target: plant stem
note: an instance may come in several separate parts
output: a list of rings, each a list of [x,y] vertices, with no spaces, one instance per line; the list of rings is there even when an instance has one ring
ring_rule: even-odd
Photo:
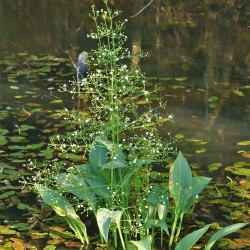
[[[122,246],[123,249],[125,250],[126,248],[125,244],[121,230],[120,226],[117,226],[117,227],[119,234]]]
[[[175,237],[175,240],[173,241],[177,242],[179,235],[181,230],[182,224],[184,214],[183,212],[180,216],[178,227]]]
[[[178,219],[177,213],[175,211],[174,219],[174,223],[173,221],[172,227],[171,234],[169,242],[169,247],[171,250],[173,242],[176,228],[177,223]]]

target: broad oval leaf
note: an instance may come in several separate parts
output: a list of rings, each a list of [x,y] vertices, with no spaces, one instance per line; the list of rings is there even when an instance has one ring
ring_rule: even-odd
[[[182,213],[185,209],[185,205],[192,191],[192,173],[188,163],[187,162],[185,158],[181,152],[179,152],[178,156],[173,164],[170,169],[169,176],[169,191],[175,202],[175,207],[178,214]]]
[[[51,189],[40,184],[35,184],[35,186],[44,202],[51,206],[54,210],[56,207],[55,212],[58,212],[59,211],[58,215],[61,216],[64,214],[64,216],[66,216],[66,213],[73,215],[77,216],[74,209],[71,205],[69,201],[59,192],[55,190]],[[63,212],[62,214],[62,209],[65,213],[65,215]],[[57,208],[59,207],[60,209]]]
[[[131,243],[136,246],[138,250],[149,250],[151,249],[152,237],[150,234],[149,236],[148,236],[143,239],[139,241],[128,241]]]
[[[115,211],[110,211],[109,209],[105,208],[101,208],[97,211],[97,215],[96,216],[97,222],[100,232],[102,235],[106,243],[108,242],[108,236],[110,225],[114,219],[116,223],[118,227],[119,226],[121,217],[122,215],[122,211],[119,210]]]
[[[95,194],[94,194],[89,186],[86,182],[84,177],[78,176],[79,175],[69,174],[64,173],[53,177],[62,187],[64,190],[75,195],[76,196],[82,199],[86,202],[90,204],[92,207],[94,211],[97,203]]]

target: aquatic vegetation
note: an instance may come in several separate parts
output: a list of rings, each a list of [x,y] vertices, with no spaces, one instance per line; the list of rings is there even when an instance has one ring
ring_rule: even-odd
[[[77,214],[73,206],[80,208],[84,211],[92,211],[96,219],[100,234],[100,239],[107,244],[111,242],[116,248],[120,246],[126,250],[126,244],[135,246],[139,249],[150,249],[154,246],[155,236],[159,231],[161,240],[161,248],[164,244],[165,234],[169,235],[169,248],[182,249],[190,249],[208,229],[208,225],[189,234],[179,241],[184,215],[187,214],[211,179],[203,176],[192,177],[192,172],[181,151],[170,169],[168,182],[157,183],[154,177],[153,168],[155,163],[168,164],[170,157],[176,152],[171,141],[163,140],[156,129],[172,119],[172,115],[163,118],[158,111],[165,108],[165,104],[159,98],[158,102],[151,98],[152,94],[158,92],[157,88],[148,88],[144,76],[139,68],[129,67],[125,62],[132,59],[134,55],[130,53],[128,49],[123,48],[127,38],[123,33],[125,22],[115,21],[121,12],[111,10],[107,0],[103,0],[106,6],[105,10],[96,10],[94,6],[90,15],[96,25],[96,32],[91,32],[89,37],[98,41],[98,47],[90,53],[89,62],[90,71],[88,77],[80,82],[73,81],[71,87],[64,85],[61,91],[68,92],[78,101],[78,107],[73,111],[66,109],[57,113],[64,117],[67,124],[72,126],[66,135],[51,136],[51,146],[63,155],[75,153],[86,156],[83,164],[74,164],[65,171],[64,166],[57,163],[51,166],[56,171],[44,170],[42,175],[37,176],[33,179],[36,190],[46,204],[51,206],[56,213],[65,219],[82,243],[89,244],[89,238],[85,224]],[[239,223],[222,229],[213,235],[208,242],[206,249],[210,249],[217,240],[246,225],[248,223]]]

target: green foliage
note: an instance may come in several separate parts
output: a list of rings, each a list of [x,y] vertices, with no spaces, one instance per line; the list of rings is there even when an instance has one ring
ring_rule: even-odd
[[[166,121],[170,120],[172,116],[161,118],[160,110],[164,111],[165,105],[161,101],[155,102],[150,99],[150,95],[157,92],[157,87],[147,91],[144,76],[138,67],[130,67],[125,64],[126,60],[130,60],[135,56],[123,47],[127,39],[123,32],[125,22],[115,21],[121,12],[111,10],[107,0],[103,0],[107,9],[98,11],[93,5],[93,10],[90,16],[96,24],[96,32],[90,32],[89,37],[97,40],[97,48],[89,53],[88,65],[91,70],[87,78],[77,82],[73,80],[71,89],[64,85],[62,91],[70,92],[77,101],[78,108],[71,110],[66,109],[58,112],[72,128],[72,132],[68,130],[66,135],[51,136],[51,145],[63,155],[78,154],[88,156],[88,161],[71,167],[66,171],[56,163],[51,167],[56,169],[55,174],[51,176],[51,171],[44,170],[36,180],[35,187],[45,203],[51,206],[57,214],[65,219],[81,242],[89,243],[85,225],[75,211],[74,206],[93,211],[99,228],[100,236],[108,244],[111,240],[116,249],[119,245],[126,250],[125,241],[130,248],[149,249],[154,246],[155,235],[160,232],[161,244],[162,248],[164,235],[169,235],[169,249],[176,245],[176,249],[190,249],[207,230],[209,225],[186,236],[178,243],[184,215],[189,212],[190,208],[211,179],[203,176],[193,176],[189,165],[180,151],[169,172],[169,183],[156,184],[153,179],[152,174],[153,163],[157,162],[166,163],[169,157],[169,153],[175,153],[172,143],[162,139],[158,132],[158,126],[166,125]],[[212,244],[218,239],[226,235],[223,230],[208,242]],[[87,104],[81,109],[81,102],[83,98]],[[25,126],[19,129],[23,131],[33,128]]]
[[[128,244],[128,249],[130,250],[134,249],[141,250],[149,250],[151,249],[152,237],[153,236],[148,236],[143,239],[139,241],[130,241],[129,243],[133,244],[136,247],[134,248]]]
[[[114,211],[110,211],[109,209],[104,208],[100,208],[97,213],[97,217],[96,215],[98,225],[100,232],[104,239],[107,244],[108,242],[108,238],[110,226],[113,220],[115,222],[119,232],[121,241],[124,249],[125,249],[125,245],[123,239],[120,226],[120,223],[122,215],[122,211],[118,210]]]
[[[247,225],[249,223],[236,223],[238,224],[234,224],[221,229],[210,238],[206,246],[205,250],[210,250],[217,240],[218,240],[234,232]]]
[[[69,201],[59,192],[51,189],[42,185],[37,184],[35,185],[40,195],[44,202],[51,206],[56,213],[60,216],[65,218],[66,221],[75,233],[77,237],[81,240],[82,243],[85,243],[89,244],[89,242],[88,238],[85,224],[81,221],[79,217],[76,213],[74,209],[71,205]]]
[[[204,233],[208,230],[209,226],[208,224],[207,226],[206,226],[191,233],[186,236],[176,245],[175,250],[183,250],[183,249],[187,250],[191,249],[193,245],[197,242]]]

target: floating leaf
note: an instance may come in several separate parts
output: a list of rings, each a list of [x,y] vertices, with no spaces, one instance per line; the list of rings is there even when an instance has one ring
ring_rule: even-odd
[[[22,96],[20,95],[14,97],[17,99],[22,99],[28,97],[27,95]],[[11,82],[16,82],[16,80],[8,80]]]
[[[10,229],[9,228],[4,226],[0,226],[0,235],[14,235],[18,233],[14,230]]]
[[[55,100],[54,100],[49,103],[53,104],[58,104],[63,103],[63,100],[59,99]]]
[[[15,85],[12,85],[11,84],[10,89],[13,89],[17,90],[21,87]]]
[[[219,98],[216,96],[211,96],[208,98],[208,102],[214,102],[218,101]]]
[[[26,248],[24,244],[20,241],[14,241],[12,244],[12,248],[15,250],[25,250]]]
[[[175,138],[178,139],[183,139],[184,137],[184,135],[182,134],[175,134]]]
[[[20,131],[27,131],[33,129],[35,129],[35,127],[30,125],[24,124],[23,123],[20,127]]]
[[[244,96],[244,93],[243,92],[238,90],[234,90],[233,93],[238,96]]]
[[[7,144],[8,142],[5,136],[1,136],[0,134],[0,146]]]
[[[148,104],[152,102],[149,100],[139,100],[141,101],[137,101],[136,104],[139,105]]]
[[[208,166],[209,172],[213,172],[217,170],[218,170],[218,168],[222,166],[222,163],[215,163],[211,164]]]
[[[9,137],[9,138],[11,142],[20,143],[24,143],[28,141],[26,138],[27,137],[17,136],[11,136],[13,137]]]
[[[250,85],[245,85],[247,86],[242,86],[241,89],[250,89]]]
[[[4,135],[3,136],[9,133],[9,130],[5,129],[0,129],[0,135]]]
[[[211,109],[218,107],[218,104],[216,103],[210,103],[209,106],[209,108],[213,108]]]
[[[26,103],[26,106],[33,107],[41,107],[42,105],[38,103]]]
[[[240,141],[242,142],[238,142],[237,145],[244,146],[250,146],[250,141]]]
[[[47,149],[40,151],[40,153],[38,155],[47,159],[52,159],[54,156],[54,150],[50,148],[47,148]]]
[[[0,199],[2,200],[6,198],[15,194],[17,192],[13,191],[6,191],[8,192],[4,192],[4,193],[0,195]]]
[[[184,81],[188,79],[187,77],[179,77],[175,78],[176,81],[180,81],[180,82]]]
[[[206,152],[207,149],[206,148],[203,148],[195,150],[196,153],[202,153]]]

